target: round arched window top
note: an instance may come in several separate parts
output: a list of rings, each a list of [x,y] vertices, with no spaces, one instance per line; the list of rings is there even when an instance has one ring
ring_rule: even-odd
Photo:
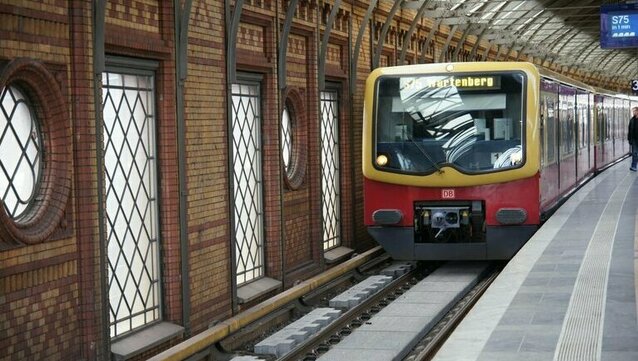
[[[41,172],[42,143],[40,130],[35,116],[35,112],[25,96],[15,85],[0,89],[0,195],[5,211],[14,221],[18,221],[34,203],[34,199],[39,187]]]
[[[70,137],[69,118],[66,110],[68,106],[56,78],[45,65],[32,59],[21,58],[12,61],[0,68],[0,151],[0,249],[10,248],[22,245],[39,243],[48,240],[62,222],[71,188],[70,161]]]
[[[285,92],[283,108],[281,119],[281,150],[285,183],[288,189],[294,190],[299,188],[303,183],[305,175],[307,162],[307,136],[306,115],[303,98],[300,91],[295,88],[287,88]]]

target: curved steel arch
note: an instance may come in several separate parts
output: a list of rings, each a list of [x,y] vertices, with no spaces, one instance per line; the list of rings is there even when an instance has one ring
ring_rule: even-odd
[[[235,3],[234,11],[231,11],[230,6],[230,0],[225,1],[227,41],[226,47],[227,55],[226,53],[227,76],[227,83],[231,84],[236,83],[236,58],[237,34],[244,0],[236,0]]]
[[[319,90],[325,90],[325,71],[326,53],[328,45],[329,38],[336,15],[339,10],[340,6],[342,0],[335,0],[335,2],[332,9],[326,24],[325,27],[320,49],[319,55],[318,70],[318,80]]]
[[[421,19],[430,0],[424,0],[417,12],[411,23],[408,31],[405,35],[403,41],[403,46],[400,53],[399,62],[400,65],[403,65],[405,61],[405,57],[407,50],[406,42],[410,39],[415,30],[418,23]]]
[[[475,42],[472,49],[470,54],[470,58],[473,59],[475,58],[477,52],[483,37],[486,33],[488,29],[488,27],[486,26],[482,26],[482,29]]]
[[[425,63],[426,52],[435,33],[440,25],[442,18],[438,18],[433,24],[423,45],[421,53],[420,62],[421,63]],[[434,53],[433,56],[434,58]]]
[[[465,41],[470,32],[472,25],[471,23],[468,23],[458,43],[457,44],[456,48],[451,60],[456,62],[457,60],[458,62],[458,56],[460,51],[464,46]]]
[[[455,34],[458,27],[458,25],[453,25],[451,29],[449,29],[448,38],[447,36],[446,42],[440,53],[439,58],[439,62],[443,62],[451,41]]]
[[[394,17],[396,13],[401,6],[405,0],[396,0],[382,28],[381,33],[377,42],[377,47],[373,58],[372,67],[373,69],[378,67],[380,57],[383,47],[385,43],[385,38],[390,25],[391,21]]]
[[[377,0],[371,0],[369,4],[368,8],[359,28],[356,41],[354,47],[353,53],[351,54],[350,65],[350,76],[349,81],[350,95],[354,95],[356,88],[358,61],[360,50],[361,45],[363,38],[364,33],[368,26],[369,20],[374,9],[377,3]]]
[[[293,16],[299,0],[290,0],[289,2],[283,29],[281,35],[280,44],[278,54],[278,77],[279,89],[285,89],[287,85],[286,59],[288,39],[292,25]]]

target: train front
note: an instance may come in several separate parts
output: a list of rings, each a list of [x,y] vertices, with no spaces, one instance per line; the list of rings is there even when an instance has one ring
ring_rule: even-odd
[[[402,66],[377,69],[370,74],[366,84],[363,136],[364,220],[369,232],[395,259],[412,260],[474,260],[511,258],[536,230],[539,223],[539,159],[538,92],[539,76],[535,67],[528,63],[489,63],[483,62]]]

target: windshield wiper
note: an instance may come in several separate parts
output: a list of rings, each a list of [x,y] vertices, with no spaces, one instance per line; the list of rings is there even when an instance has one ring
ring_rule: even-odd
[[[433,160],[425,150],[421,148],[419,144],[412,139],[413,138],[406,137],[408,141],[415,145],[417,149],[421,152],[430,163],[437,169],[438,173],[443,174],[444,172],[442,168],[438,165],[438,163]]]

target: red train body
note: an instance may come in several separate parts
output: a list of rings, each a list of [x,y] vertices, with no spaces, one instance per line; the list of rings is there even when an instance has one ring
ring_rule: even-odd
[[[631,98],[602,92],[580,83],[540,69],[531,64],[514,62],[494,63],[474,63],[435,64],[380,68],[371,73],[366,86],[363,135],[364,220],[369,232],[394,258],[410,260],[510,259],[533,234],[551,212],[579,186],[604,168],[626,156],[629,150],[626,138],[627,123],[630,116]]]

